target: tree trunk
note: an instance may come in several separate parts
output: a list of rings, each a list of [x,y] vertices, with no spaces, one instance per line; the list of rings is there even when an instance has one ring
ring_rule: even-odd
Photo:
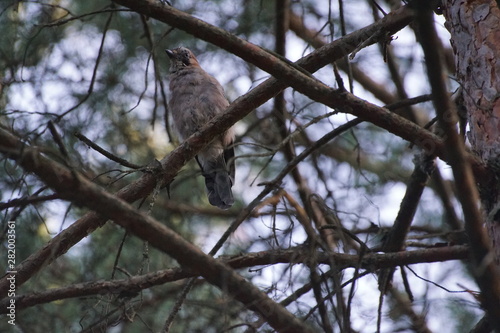
[[[495,0],[447,0],[444,6],[445,24],[451,35],[451,44],[454,50],[458,81],[463,89],[463,98],[470,129],[467,135],[473,151],[498,175],[500,171],[500,11]],[[487,228],[495,250],[496,265],[500,265],[500,205],[499,201],[500,185],[497,175],[494,181],[486,188],[480,188],[480,190]]]

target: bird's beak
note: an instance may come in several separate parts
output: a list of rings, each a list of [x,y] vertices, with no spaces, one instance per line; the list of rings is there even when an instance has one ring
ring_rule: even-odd
[[[174,52],[173,54],[172,50],[166,49],[165,51],[170,59],[172,59],[174,56]]]

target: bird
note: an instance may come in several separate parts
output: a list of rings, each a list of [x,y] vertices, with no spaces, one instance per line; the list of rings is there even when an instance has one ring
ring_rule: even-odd
[[[224,112],[229,105],[222,86],[216,79],[201,68],[199,63],[192,51],[184,47],[165,50],[170,60],[170,71],[169,80],[170,98],[168,104],[175,128],[182,140],[184,140],[196,132],[211,119]],[[235,174],[235,158],[234,142],[235,138],[234,129],[230,128],[216,137],[211,143],[197,154],[196,159],[204,177],[209,203],[222,209],[228,209],[235,203],[231,188],[234,184]]]

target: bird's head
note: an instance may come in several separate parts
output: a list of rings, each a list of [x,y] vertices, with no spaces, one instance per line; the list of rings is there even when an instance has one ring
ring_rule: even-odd
[[[188,49],[184,47],[179,47],[171,50],[167,49],[165,50],[167,54],[171,61],[170,72],[174,73],[187,67],[194,66],[200,66],[194,54]]]

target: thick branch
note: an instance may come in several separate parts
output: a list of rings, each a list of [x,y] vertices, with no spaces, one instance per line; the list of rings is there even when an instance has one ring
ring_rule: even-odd
[[[312,72],[354,51],[361,45],[368,46],[391,35],[409,23],[413,17],[411,9],[404,7],[388,15],[384,19],[356,32],[328,44],[312,53],[294,64],[284,61],[267,51],[222,29],[218,28],[174,8],[153,0],[113,0],[118,4],[123,5],[139,13],[146,15],[164,22],[223,48],[269,73],[279,80],[272,97],[287,86],[291,87],[315,101],[370,122],[388,131],[425,149],[430,155],[435,154],[447,162],[443,143],[438,137],[401,117],[397,116],[386,110],[345,92],[340,93],[312,77],[308,72]],[[483,165],[476,157],[469,154],[468,158],[473,165],[478,181],[490,178]],[[378,29],[380,22],[384,22],[385,30]],[[355,43],[346,43],[346,38]],[[359,40],[366,40],[364,44]],[[313,58],[315,63],[310,63]]]
[[[174,258],[185,269],[197,275],[201,275],[209,282],[227,293],[242,303],[249,309],[264,317],[273,328],[280,332],[312,332],[308,327],[280,305],[271,300],[268,296],[235,272],[225,264],[204,253],[167,227],[151,217],[143,214],[124,201],[109,193],[70,169],[46,158],[35,149],[26,146],[19,140],[0,128],[0,150],[6,153],[9,158],[14,160],[27,171],[33,172],[65,199],[89,208],[113,221],[140,238]]]
[[[434,167],[434,158],[422,153],[416,156],[414,161],[415,167],[408,184],[406,191],[396,218],[393,225],[388,233],[382,246],[382,251],[387,252],[393,252],[402,250],[404,246],[404,242],[410,229],[412,223],[423,192],[429,179],[429,175]],[[388,290],[388,286],[391,282],[392,276],[395,270],[391,269],[381,271],[379,275],[379,289],[384,293]]]

